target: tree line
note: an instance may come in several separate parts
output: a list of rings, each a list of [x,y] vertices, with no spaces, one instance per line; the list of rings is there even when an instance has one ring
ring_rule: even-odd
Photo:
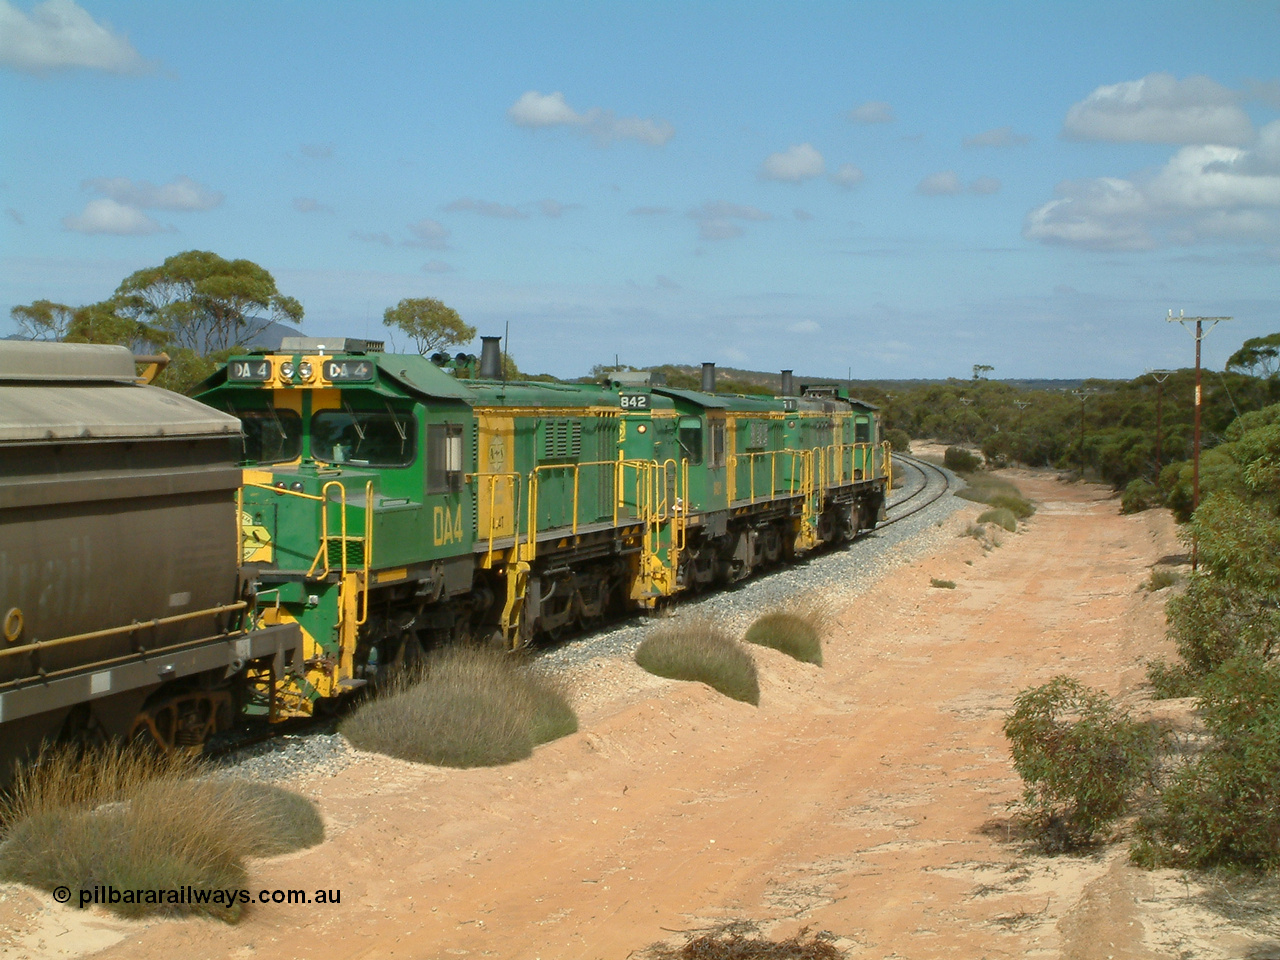
[[[247,259],[227,260],[213,252],[193,250],[172,255],[159,265],[136,271],[125,278],[108,299],[79,307],[44,299],[10,309],[22,337],[33,340],[124,345],[137,355],[165,352],[171,360],[156,380],[157,385],[184,393],[208,377],[229,355],[246,347],[275,323],[300,326],[305,312],[299,300],[281,293],[271,272]],[[402,333],[423,355],[471,343],[477,332],[454,310],[435,298],[406,298],[384,312],[383,324]]]
[[[1088,379],[1072,390],[1033,390],[979,377],[895,389],[887,385],[858,384],[859,396],[880,407],[886,429],[898,450],[912,438],[979,447],[987,461],[996,467],[1014,463],[1062,469],[1130,491],[1133,508],[1167,502],[1184,521],[1190,513],[1195,377],[1194,369],[1151,372],[1127,381]],[[1223,443],[1230,425],[1242,414],[1280,402],[1280,376],[1276,362],[1280,352],[1280,334],[1249,340],[1230,358],[1224,371],[1202,371],[1202,449],[1209,451]]]

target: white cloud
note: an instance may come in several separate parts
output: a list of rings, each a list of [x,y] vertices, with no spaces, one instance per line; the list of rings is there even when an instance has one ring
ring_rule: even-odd
[[[981,195],[991,195],[997,193],[1000,189],[1002,185],[999,179],[987,176],[976,178],[969,186],[970,192]]]
[[[797,334],[815,334],[821,332],[821,325],[814,321],[810,320],[802,320],[791,324],[786,328],[788,333]]]
[[[1135,186],[1128,181],[1114,178],[1098,178],[1085,181],[1066,181],[1057,186],[1059,197],[1028,213],[1023,230],[1024,237],[1048,243],[1107,250],[1148,250],[1157,244],[1144,223],[1145,201]]]
[[[850,110],[846,116],[850,121],[863,124],[891,123],[895,118],[891,105],[885,102],[877,101],[868,101]]]
[[[1169,73],[1153,73],[1139,80],[1098,87],[1083,101],[1070,107],[1064,123],[1063,135],[1069,139],[1151,143],[1244,145],[1253,138],[1253,128],[1248,116],[1239,105],[1239,95],[1204,76],[1192,76],[1180,82]]]
[[[998,127],[963,139],[963,146],[971,148],[978,147],[1005,148],[1015,146],[1024,145],[1032,141],[1031,137],[1014,133],[1011,126]]]
[[[303,197],[299,197],[292,200],[292,205],[295,210],[302,213],[334,213],[333,209],[330,205],[324,204],[315,198]]]
[[[1280,110],[1280,80],[1274,80],[1263,81],[1254,79],[1246,81],[1245,88],[1245,95],[1247,99],[1260,102],[1273,109]]]
[[[763,163],[760,176],[765,179],[794,183],[798,183],[821,176],[825,170],[824,158],[820,152],[809,143],[790,146],[787,150],[769,155]]]
[[[535,91],[526,91],[508,110],[508,117],[515,125],[530,127],[545,127],[563,125],[575,125],[584,122],[583,117],[567,105],[562,92],[555,92],[546,96]]]
[[[689,211],[687,215],[698,223],[700,238],[706,240],[720,240],[736,238],[744,234],[744,230],[739,221],[752,222],[761,222],[771,220],[771,215],[754,207],[721,201],[707,201],[700,207]]]
[[[83,181],[82,187],[101,193],[120,204],[137,208],[179,211],[201,211],[215,208],[223,202],[224,195],[208,188],[185,176],[179,176],[169,183],[158,186],[144,180],[132,181],[125,177],[99,178]]]
[[[97,198],[88,202],[80,215],[63,217],[62,224],[68,230],[86,234],[145,235],[172,230],[157,222],[135,207],[120,203],[110,198]]]
[[[423,272],[431,274],[445,274],[454,272],[455,268],[444,262],[437,260],[433,260],[424,264],[422,268]]]
[[[415,239],[407,242],[407,245],[442,251],[449,249],[448,239],[450,232],[444,225],[433,219],[425,218],[408,225],[408,229]]]
[[[395,242],[389,234],[384,232],[369,232],[351,231],[350,238],[363,242],[376,244],[388,247],[394,246]]]
[[[844,163],[835,171],[831,175],[832,182],[846,189],[851,189],[862,183],[865,178],[863,171],[852,163]]]
[[[126,37],[95,21],[86,11],[70,0],[49,0],[36,4],[28,15],[6,0],[0,0],[0,64],[25,72],[39,73],[47,70],[77,68],[95,69],[118,74],[139,74],[151,68]]]
[[[548,198],[538,202],[538,206],[541,213],[548,218],[558,219],[567,211],[580,208],[579,204],[563,204],[553,199]]]
[[[923,195],[932,196],[953,195],[962,192],[964,188],[955,172],[951,171],[942,171],[931,175],[923,179],[916,187],[917,192]]]
[[[304,144],[300,146],[300,152],[305,156],[311,159],[328,159],[332,157],[334,150],[333,144],[329,143],[318,143],[316,144]]]
[[[527,219],[527,215],[523,213],[516,207],[491,201],[476,200],[468,197],[456,200],[445,206],[445,210],[451,212],[473,212],[483,216],[500,219]]]
[[[1280,121],[1274,121],[1261,130],[1253,150],[1219,145],[1184,146],[1158,171],[1131,179],[1105,178],[1062,182],[1056,189],[1057,198],[1029,212],[1022,235],[1031,240],[1096,249],[1148,249],[1168,243],[1189,244],[1210,240],[1241,242],[1271,242],[1280,238]]]
[[[544,128],[562,126],[574,127],[590,135],[602,146],[617,140],[634,140],[653,146],[663,146],[674,136],[674,127],[665,120],[615,116],[613,111],[596,106],[580,113],[568,105],[562,93],[558,91],[545,95],[532,90],[523,94],[507,111],[508,119],[518,126],[530,128]]]

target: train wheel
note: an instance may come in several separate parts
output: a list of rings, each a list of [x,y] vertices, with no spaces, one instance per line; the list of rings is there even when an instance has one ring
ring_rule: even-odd
[[[173,696],[144,707],[135,720],[128,739],[132,742],[150,743],[165,753],[181,751],[198,752],[212,735],[231,727],[233,713],[229,691],[214,691],[191,691]]]

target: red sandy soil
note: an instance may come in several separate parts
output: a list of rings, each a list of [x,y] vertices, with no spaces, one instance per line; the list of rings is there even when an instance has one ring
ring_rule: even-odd
[[[1009,805],[1021,791],[1000,726],[1019,690],[1068,672],[1140,711],[1179,709],[1148,703],[1144,662],[1171,652],[1164,635],[1164,598],[1143,588],[1155,560],[1183,551],[1166,512],[1120,516],[1117,499],[1101,486],[1059,483],[1051,474],[1008,473],[1040,509],[1018,534],[1000,533],[999,547],[962,534],[978,511],[965,508],[947,520],[929,556],[907,562],[861,597],[845,600],[821,669],[757,648],[762,692],[760,708],[727,700],[702,685],[653,679],[628,662],[594,661],[574,674],[582,732],[538,749],[532,759],[506,767],[465,771],[429,768],[364,754],[342,772],[296,785],[320,803],[329,838],[317,848],[252,864],[252,887],[341,889],[341,906],[254,906],[236,927],[202,919],[131,921],[54,904],[46,893],[0,886],[0,959],[94,956],[114,960],[186,958],[625,958],[659,940],[679,945],[686,933],[745,918],[776,938],[805,927],[832,932],[851,957],[1219,957],[1247,955],[1265,940],[1204,910],[1176,872],[1144,872],[1128,864],[1123,843],[1084,857],[1039,858],[1008,835]],[[931,578],[956,582],[955,590],[930,587]]]

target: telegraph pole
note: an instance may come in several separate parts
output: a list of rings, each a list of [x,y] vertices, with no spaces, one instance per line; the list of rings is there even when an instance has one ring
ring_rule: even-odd
[[[1174,371],[1165,369],[1157,369],[1148,371],[1157,385],[1156,436],[1156,470],[1157,482],[1162,468],[1162,406],[1163,384]]]
[[[1081,402],[1080,435],[1080,478],[1083,483],[1085,472],[1085,403],[1096,391],[1088,389],[1078,389],[1071,392],[1075,395],[1079,397]]]
[[[1023,425],[1023,413],[1026,408],[1031,405],[1031,400],[1016,400],[1012,402],[1019,410],[1018,429],[1021,433]]]
[[[1170,308],[1166,322],[1178,322],[1191,332],[1190,324],[1194,323],[1195,358],[1194,428],[1193,451],[1193,513],[1198,506],[1200,497],[1199,478],[1199,470],[1201,446],[1201,421],[1202,399],[1201,372],[1201,343],[1209,331],[1220,322],[1232,319],[1231,317],[1185,317],[1181,310],[1178,316],[1174,317]],[[1196,572],[1198,557],[1198,545],[1193,540],[1192,571]],[[1209,326],[1207,331],[1203,327],[1206,322]]]

